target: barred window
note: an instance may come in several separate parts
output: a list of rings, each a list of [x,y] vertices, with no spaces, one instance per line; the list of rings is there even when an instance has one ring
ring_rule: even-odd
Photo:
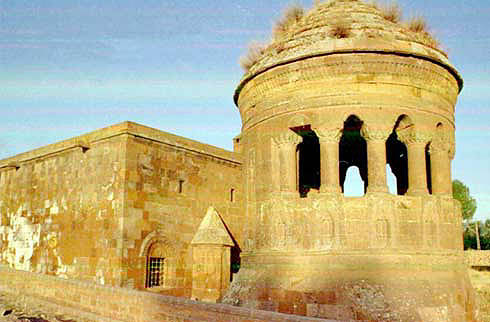
[[[150,257],[148,258],[147,269],[147,276],[146,287],[150,287],[159,286],[163,284],[164,266],[164,258],[158,257]]]

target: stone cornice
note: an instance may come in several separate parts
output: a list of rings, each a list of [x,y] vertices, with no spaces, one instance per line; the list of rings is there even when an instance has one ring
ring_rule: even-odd
[[[23,163],[59,154],[72,149],[80,149],[84,152],[91,148],[96,143],[122,135],[130,135],[157,142],[190,152],[208,156],[226,163],[231,163],[235,165],[242,165],[240,154],[206,144],[148,127],[132,122],[124,122],[91,132],[78,137],[73,138],[49,145],[8,158],[0,161],[0,169],[6,167],[10,164],[14,163],[20,166]]]
[[[463,85],[463,79],[459,73],[449,62],[444,56],[438,57],[434,55],[428,55],[425,50],[419,49],[413,51],[414,46],[405,46],[406,49],[399,49],[397,50],[385,48],[354,48],[347,48],[343,49],[339,48],[327,50],[320,50],[306,54],[301,54],[287,58],[281,61],[277,61],[265,66],[245,75],[244,76],[237,87],[234,94],[234,102],[238,107],[238,99],[243,88],[248,82],[257,76],[270,70],[276,67],[311,58],[325,56],[345,54],[357,54],[368,53],[384,55],[394,55],[404,57],[411,57],[425,60],[440,66],[447,70],[454,78],[458,84],[459,93],[462,91]],[[398,42],[400,41],[393,40],[393,42]]]

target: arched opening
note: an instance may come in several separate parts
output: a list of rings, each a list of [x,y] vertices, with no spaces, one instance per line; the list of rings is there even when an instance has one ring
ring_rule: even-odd
[[[142,287],[149,288],[165,287],[163,288],[174,288],[180,285],[178,281],[179,277],[177,276],[178,266],[180,267],[178,253],[176,252],[175,243],[171,244],[162,236],[158,232],[154,231],[147,235],[141,244],[139,254],[141,261],[141,284],[137,283]]]
[[[291,129],[303,138],[302,142],[297,146],[298,162],[298,187],[301,198],[307,197],[308,192],[312,189],[320,190],[320,147],[319,140],[315,132],[312,130],[310,125],[301,126],[293,128]]]
[[[363,186],[365,194],[368,185],[367,174],[367,151],[366,142],[361,135],[361,130],[363,123],[357,116],[351,114],[344,123],[342,134],[339,144],[339,173],[341,188],[343,193],[345,192],[344,185],[346,181],[347,170],[353,166],[357,167],[359,174],[358,176],[354,175],[353,181],[349,179],[349,184],[357,185],[358,184]]]
[[[432,194],[432,186],[431,169],[430,150],[430,143],[428,143],[425,148],[425,155],[426,169],[427,187],[429,194]]]
[[[156,242],[149,247],[148,252],[146,259],[146,278],[145,287],[148,288],[156,287],[165,285],[166,270],[168,270],[168,266],[166,262],[165,247],[162,243]]]
[[[390,165],[387,162],[386,169],[386,173],[387,183],[388,189],[390,194],[396,195],[398,194],[397,179]]]
[[[361,177],[359,169],[357,166],[352,166],[347,169],[344,184],[344,196],[349,197],[360,197],[364,195],[365,191],[364,183]]]
[[[401,115],[398,119],[391,134],[386,142],[386,155],[387,163],[390,167],[391,171],[394,175],[396,179],[397,195],[404,195],[408,189],[408,157],[407,148],[403,142],[398,139],[397,130],[407,129],[413,125],[410,119],[405,115]]]
[[[240,255],[241,251],[239,247],[236,245],[232,247],[231,246],[230,255],[230,283],[233,279],[234,275],[238,273],[240,269],[241,263],[241,259]]]

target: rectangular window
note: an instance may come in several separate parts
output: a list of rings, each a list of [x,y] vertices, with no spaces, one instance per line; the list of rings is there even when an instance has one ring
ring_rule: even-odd
[[[183,188],[184,180],[179,180],[179,184],[178,191],[179,193],[183,193]]]
[[[147,267],[147,287],[161,286],[163,284],[164,262],[164,258],[154,257],[149,257]]]
[[[234,195],[235,191],[236,190],[232,189],[230,191],[230,202],[234,202],[235,197]]]

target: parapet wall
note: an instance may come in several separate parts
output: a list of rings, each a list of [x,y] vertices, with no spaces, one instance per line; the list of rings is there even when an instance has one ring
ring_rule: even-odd
[[[69,315],[76,315],[77,320],[84,321],[210,321],[246,321],[250,322],[271,321],[326,321],[318,319],[236,307],[222,304],[208,304],[184,299],[115,287],[97,285],[93,283],[70,280],[35,273],[13,270],[4,266],[0,266],[0,291],[23,297],[25,302],[39,305],[62,312]]]
[[[479,266],[480,267],[490,266],[490,250],[468,250],[466,251],[465,252],[466,261],[468,265],[468,266],[475,267]]]

